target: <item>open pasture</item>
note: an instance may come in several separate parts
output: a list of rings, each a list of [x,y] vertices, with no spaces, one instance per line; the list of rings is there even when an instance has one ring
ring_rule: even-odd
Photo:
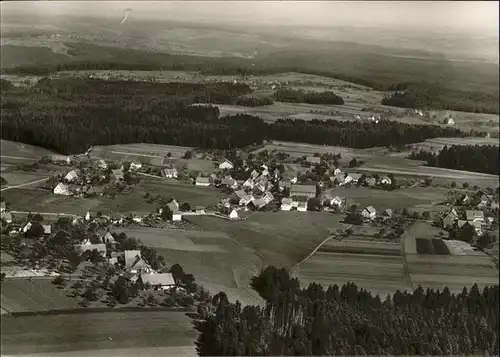
[[[446,286],[453,292],[457,293],[462,291],[464,286],[469,288],[476,282],[481,290],[485,285],[497,285],[499,280],[498,270],[495,266],[491,258],[485,254],[481,256],[476,255],[470,256],[436,255],[407,254],[406,259],[409,272],[413,287],[420,285],[425,288],[442,289]]]
[[[77,303],[77,299],[67,297],[65,291],[59,289],[51,283],[52,278],[41,277],[28,279],[24,278],[12,278],[4,279],[1,283],[1,307],[9,312],[26,312],[45,311],[57,309],[70,309],[78,307]]]
[[[409,209],[414,206],[425,204],[433,204],[445,200],[444,190],[439,188],[424,188],[418,187],[389,191],[364,187],[338,187],[325,190],[323,193],[335,196],[345,197],[347,207],[354,204],[357,205],[360,210],[371,205],[381,214],[385,209],[390,208],[394,210],[401,210],[405,208]]]
[[[7,180],[8,183],[7,186],[13,186],[25,184],[46,178],[48,177],[48,174],[41,173],[15,172],[2,172],[2,177]],[[30,187],[43,186],[45,182],[41,182],[38,184],[30,185]]]
[[[342,242],[330,241],[310,258],[304,262],[293,272],[293,276],[298,277],[303,287],[315,281],[325,286],[334,285],[342,286],[350,280],[359,286],[383,297],[387,294],[391,294],[397,291],[412,290],[405,275],[403,260],[399,243],[378,243],[347,240]]]
[[[183,202],[187,202],[193,207],[197,205],[208,206],[215,206],[221,198],[226,197],[219,189],[212,187],[202,187],[177,181],[167,180],[158,180],[146,178],[133,190],[142,197],[148,191],[152,196],[160,195],[166,198],[175,198],[181,205]]]
[[[4,160],[4,156],[8,157],[25,159],[33,160],[37,160],[44,156],[50,156],[54,154],[54,153],[46,149],[39,147],[31,145],[0,139],[0,150],[2,157],[2,163]],[[18,162],[22,164],[26,163],[26,160],[23,160],[23,162]]]
[[[40,189],[17,188],[15,189],[7,190],[2,192],[2,198],[9,202],[11,211],[30,212],[44,212],[61,213],[83,215],[89,210],[95,209],[100,203],[98,199],[89,199],[75,198],[67,196],[54,195],[51,191]]]
[[[498,146],[499,142],[497,138],[470,137],[463,138],[438,138],[428,139],[421,143],[410,145],[418,150],[439,151],[445,146],[449,147],[453,145],[491,145]]]
[[[499,131],[499,115],[495,114],[464,112],[446,110],[436,111],[434,110],[429,113],[433,122],[441,124],[446,117],[451,116],[455,121],[455,126],[458,128],[466,131],[471,130],[483,131],[487,132],[494,133]]]
[[[141,156],[150,158],[161,157],[166,157],[169,152],[173,158],[180,158],[187,151],[193,148],[179,146],[155,144],[139,143],[135,143],[133,144],[112,145],[106,146],[97,146],[93,148],[92,155],[98,157],[104,156],[106,158],[106,154],[114,154],[123,157],[133,159]]]
[[[200,231],[178,230],[172,229],[150,228],[134,228],[130,227],[116,229],[116,233],[125,233],[129,236],[137,238],[144,244],[148,246],[160,249],[168,249],[182,251],[189,251],[211,253],[229,253],[223,246],[229,242],[228,236],[220,232]]]
[[[180,312],[152,311],[139,311],[67,314],[40,316],[24,316],[18,317],[2,316],[1,354],[18,354],[53,353],[67,351],[79,351],[79,355],[91,356],[83,351],[92,350],[107,350],[107,356],[122,356],[113,349],[135,349],[141,356],[144,351],[140,352],[136,349],[143,348],[178,347],[177,352],[183,352],[179,347],[192,346],[197,334],[193,328],[189,317]]]

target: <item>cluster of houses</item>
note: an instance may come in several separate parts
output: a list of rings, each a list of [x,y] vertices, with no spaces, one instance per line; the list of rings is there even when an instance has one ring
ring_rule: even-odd
[[[466,210],[464,215],[460,214],[455,208],[450,208],[442,217],[442,224],[443,228],[448,229],[452,228],[456,225],[458,228],[463,229],[467,225],[471,226],[474,230],[477,235],[482,236],[484,227],[491,225],[494,221],[494,218],[490,216],[485,218],[484,212],[479,210]]]

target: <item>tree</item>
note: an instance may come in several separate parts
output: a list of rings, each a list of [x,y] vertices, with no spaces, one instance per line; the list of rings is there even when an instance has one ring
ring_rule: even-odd
[[[472,242],[475,236],[475,231],[474,227],[471,224],[467,223],[460,229],[458,236],[458,239],[465,242],[469,243],[473,243]]]
[[[188,150],[188,152],[187,150],[183,156],[184,159],[191,159],[193,157],[193,153],[192,150]]]
[[[320,211],[321,209],[321,202],[319,198],[315,197],[316,198],[310,198],[307,202],[307,210],[310,211]]]
[[[191,210],[191,208],[188,202],[184,202],[180,207],[180,211],[186,212]]]
[[[65,278],[61,275],[59,275],[55,277],[52,282],[55,285],[61,285],[65,282]]]
[[[112,293],[115,298],[120,304],[127,304],[130,298],[129,290],[129,285],[127,281],[124,277],[119,277],[115,282],[112,291]]]
[[[469,188],[469,184],[466,182],[465,181],[462,185],[463,189],[468,189]]]
[[[354,168],[359,166],[359,163],[357,159],[356,158],[352,158],[354,159],[350,160],[348,166],[349,164],[349,168]]]
[[[455,181],[452,181],[450,185],[451,188],[456,188],[457,185]]]
[[[0,185],[7,185],[8,182],[7,181],[4,177],[0,176]]]
[[[431,219],[430,218],[430,213],[429,211],[426,211],[422,212],[422,219],[427,220]]]
[[[491,244],[495,242],[495,237],[494,237],[487,232],[486,232],[479,236],[477,240],[477,244],[478,248],[482,250],[489,247]]]

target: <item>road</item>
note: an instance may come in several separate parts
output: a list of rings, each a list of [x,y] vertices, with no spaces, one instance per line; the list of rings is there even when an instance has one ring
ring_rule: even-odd
[[[41,212],[29,211],[31,212],[25,211],[10,211],[11,213],[16,214],[37,214],[51,216],[67,216],[77,218],[82,218],[83,216],[78,215],[74,214],[70,214],[57,212]]]
[[[0,155],[0,158],[14,159],[25,160],[33,161],[37,161],[39,159],[34,158],[30,158],[22,157],[12,156]]]
[[[48,178],[41,179],[26,183],[14,186],[8,186],[1,189],[0,191],[5,191],[10,189],[19,188],[20,188],[47,181],[50,177],[46,177]]]

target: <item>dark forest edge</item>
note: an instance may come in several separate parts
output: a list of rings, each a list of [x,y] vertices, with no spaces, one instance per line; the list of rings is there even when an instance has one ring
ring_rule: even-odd
[[[425,150],[415,151],[410,154],[409,158],[412,159],[426,161],[428,166],[438,167],[459,170],[470,171],[496,175],[500,175],[499,160],[499,147],[492,145],[453,145],[450,147],[444,146],[442,150],[437,154]]]
[[[417,77],[411,82],[403,82],[396,76],[355,75],[345,74],[331,70],[331,66],[318,64],[316,60],[307,61],[299,57],[280,57],[278,63],[274,57],[258,59],[248,59],[233,57],[222,57],[218,58],[148,52],[131,49],[115,48],[84,43],[67,43],[68,53],[73,58],[62,62],[22,66],[6,69],[2,69],[2,73],[9,74],[31,75],[44,76],[61,71],[100,70],[128,70],[157,71],[173,70],[178,71],[195,71],[207,75],[234,75],[245,76],[249,75],[258,76],[271,75],[289,72],[295,72],[337,79],[383,91],[410,90],[410,94],[405,94],[402,98],[397,94],[384,100],[384,104],[407,108],[412,107],[441,110],[440,109],[499,114],[498,90],[486,89],[456,89],[454,85],[445,83],[441,84],[422,82]]]
[[[199,356],[314,355],[499,355],[498,313],[499,286],[485,287],[481,293],[476,284],[469,289],[465,288],[458,294],[452,294],[447,287],[440,291],[418,287],[413,293],[397,292],[383,300],[350,282],[340,287],[334,285],[326,288],[314,282],[301,290],[299,279],[290,277],[288,270],[269,267],[251,280],[251,285],[265,301],[264,306],[241,306],[240,302],[230,303],[223,291],[198,306],[199,319],[194,323],[200,334],[196,343]]]
[[[372,147],[418,143],[434,137],[461,137],[483,135],[474,131],[465,132],[455,128],[432,125],[415,125],[385,120],[378,123],[360,122],[280,119],[273,123],[266,123],[259,117],[241,114],[219,118],[219,109],[211,104],[230,104],[237,98],[252,92],[246,84],[221,82],[205,84],[183,83],[163,83],[74,78],[50,79],[44,78],[31,88],[12,87],[7,81],[2,80],[1,110],[2,139],[23,142],[66,154],[82,153],[91,145],[108,145],[140,142],[184,146],[209,149],[232,149],[261,144],[265,140],[289,141],[323,145],[331,145],[362,149]],[[207,105],[192,105],[196,103],[210,103]]]

